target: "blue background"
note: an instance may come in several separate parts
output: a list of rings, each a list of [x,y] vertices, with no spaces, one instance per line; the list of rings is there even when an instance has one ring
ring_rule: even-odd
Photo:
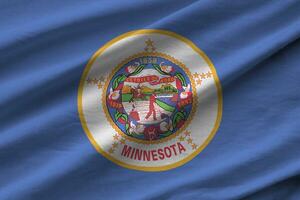
[[[266,1],[262,0],[236,1],[214,0],[183,1],[177,0],[128,1],[54,0],[1,0],[0,5],[0,179],[0,199],[177,199],[201,199],[206,200],[245,199],[300,199],[300,75],[299,57],[300,53],[300,0],[284,0]],[[97,49],[116,36],[132,30],[146,28],[163,29],[176,32],[190,39],[210,57],[214,64],[222,84],[224,101],[223,116],[220,128],[213,140],[197,157],[183,166],[172,170],[154,173],[130,170],[118,166],[106,159],[95,151],[83,131],[77,114],[77,90],[82,72],[89,59]]]

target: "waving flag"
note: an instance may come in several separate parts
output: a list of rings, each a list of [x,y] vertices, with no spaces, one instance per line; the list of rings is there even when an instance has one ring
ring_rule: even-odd
[[[295,200],[300,199],[300,137],[299,133],[300,103],[300,40],[300,1],[295,0],[277,1],[260,1],[190,0],[140,1],[136,0],[112,1],[3,0],[0,4],[0,194],[0,200],[33,199],[89,199],[199,199],[203,200],[268,199],[280,199]]]

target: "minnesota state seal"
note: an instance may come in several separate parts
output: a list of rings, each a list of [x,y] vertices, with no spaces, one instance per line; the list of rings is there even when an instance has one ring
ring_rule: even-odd
[[[78,107],[80,119],[84,130],[90,141],[98,152],[115,163],[127,168],[148,171],[158,171],[165,170],[180,166],[193,158],[205,148],[213,137],[218,129],[222,113],[222,96],[220,83],[213,64],[205,54],[189,40],[175,33],[162,30],[139,30],[126,33],[112,40],[99,49],[90,60],[83,73],[78,91]]]

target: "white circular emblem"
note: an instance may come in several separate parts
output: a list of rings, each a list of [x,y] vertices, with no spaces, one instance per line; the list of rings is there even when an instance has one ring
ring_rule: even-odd
[[[81,123],[89,139],[98,152],[110,160],[122,166],[133,169],[148,171],[158,171],[170,169],[181,165],[189,161],[204,149],[217,131],[222,116],[222,101],[221,86],[214,67],[206,55],[189,40],[175,33],[161,30],[139,30],[124,34],[114,39],[99,49],[91,59],[85,69],[81,79],[78,95],[78,106]]]

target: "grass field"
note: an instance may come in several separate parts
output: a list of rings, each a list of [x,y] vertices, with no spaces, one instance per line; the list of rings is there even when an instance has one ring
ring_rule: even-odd
[[[122,94],[122,101],[125,102],[129,102],[129,101],[132,97],[133,95],[130,93],[126,94]],[[151,93],[147,93],[149,94],[145,94],[145,98],[135,98],[135,101],[142,101],[149,100]]]

